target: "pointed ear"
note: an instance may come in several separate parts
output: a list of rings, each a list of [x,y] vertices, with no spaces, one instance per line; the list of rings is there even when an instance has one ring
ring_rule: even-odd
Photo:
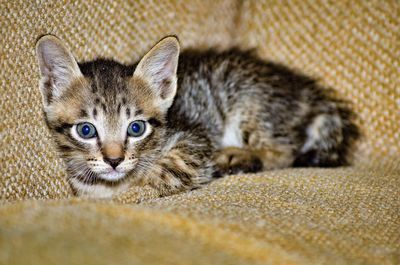
[[[176,93],[177,85],[177,71],[180,46],[177,37],[168,36],[160,41],[142,58],[136,68],[133,76],[145,80],[149,85],[158,98],[158,102],[157,103],[161,110],[166,111],[172,104]]]
[[[78,65],[72,54],[68,50],[59,39],[51,35],[47,35],[40,38],[37,43],[36,46],[37,57],[41,76],[40,87],[45,107],[55,99],[61,96],[75,78],[82,76]]]

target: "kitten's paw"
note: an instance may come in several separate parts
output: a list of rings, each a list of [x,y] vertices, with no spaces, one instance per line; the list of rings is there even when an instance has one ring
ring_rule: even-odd
[[[224,175],[227,174],[248,173],[252,173],[261,171],[263,167],[261,160],[255,155],[251,152],[245,149],[233,147],[228,147],[215,152],[213,159],[217,167],[219,172]]]

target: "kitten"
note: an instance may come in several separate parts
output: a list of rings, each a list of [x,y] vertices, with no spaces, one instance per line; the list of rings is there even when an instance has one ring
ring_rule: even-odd
[[[233,50],[220,53],[209,51],[205,52],[187,51],[180,54],[180,46],[177,38],[170,36],[160,40],[136,65],[126,66],[114,61],[101,59],[86,63],[78,64],[72,55],[59,39],[49,35],[41,38],[37,44],[37,54],[41,77],[40,85],[47,124],[53,134],[59,150],[66,163],[70,182],[76,194],[94,197],[109,197],[126,189],[131,185],[151,185],[163,196],[197,188],[210,181],[213,177],[228,174],[252,172],[295,166],[337,166],[345,164],[348,149],[357,134],[348,112],[327,96],[325,91],[313,81],[282,66],[256,58],[252,53]]]

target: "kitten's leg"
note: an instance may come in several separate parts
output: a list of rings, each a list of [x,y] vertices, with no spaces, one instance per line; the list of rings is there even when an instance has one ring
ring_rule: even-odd
[[[258,172],[264,170],[287,167],[291,165],[294,159],[295,144],[293,140],[289,139],[290,133],[281,130],[281,136],[275,136],[268,121],[272,119],[266,113],[262,113],[257,107],[248,107],[244,109],[232,108],[236,111],[226,116],[235,118],[227,120],[221,140],[223,148],[214,153],[213,159],[219,171],[223,174],[227,174]],[[240,117],[246,117],[241,119]]]
[[[227,147],[220,150],[215,153],[213,158],[217,168],[223,174],[249,173],[260,172],[258,171],[287,167],[291,165],[294,159],[292,150],[291,150],[290,146],[281,146],[278,148],[265,146],[255,149],[248,146],[243,148],[233,147]]]
[[[213,157],[215,163],[221,174],[235,174],[241,172],[248,173],[261,171],[263,167],[262,162],[258,156],[250,150],[242,148],[234,147],[227,147],[220,150],[215,153]]]
[[[214,167],[210,158],[212,153],[212,147],[208,140],[202,136],[190,134],[177,133],[175,136],[170,137],[169,141],[164,148],[161,157],[159,157],[151,165],[147,165],[144,170],[137,179],[137,184],[142,185],[149,185],[158,190],[161,196],[165,196],[175,194],[180,192],[197,188],[210,181],[214,172]]]

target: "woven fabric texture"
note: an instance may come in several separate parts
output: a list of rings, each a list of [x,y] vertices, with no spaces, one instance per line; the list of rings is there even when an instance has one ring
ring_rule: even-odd
[[[232,0],[178,1],[26,1],[0,1],[0,86],[0,205],[0,264],[269,264],[400,264],[400,258],[400,45],[400,2],[395,0],[347,1],[310,0],[302,1],[236,1]],[[178,34],[183,47],[215,47],[223,49],[235,45],[246,48],[255,48],[261,56],[287,65],[319,79],[321,83],[334,89],[336,97],[347,100],[358,116],[356,121],[363,136],[357,145],[354,166],[334,169],[289,169],[242,176],[230,176],[216,181],[199,190],[164,198],[156,198],[154,190],[133,188],[111,201],[84,201],[72,197],[62,160],[58,157],[43,119],[38,84],[39,78],[34,49],[36,38],[49,32],[63,39],[80,61],[103,57],[113,58],[126,63],[135,61],[160,38],[168,34]]]
[[[0,264],[177,264],[380,264],[398,264],[400,256],[400,191],[399,166],[380,168],[305,169],[273,171],[263,174],[227,177],[216,181],[202,189],[166,198],[150,200],[139,205],[124,206],[116,203],[78,201],[27,202],[0,206]]]

